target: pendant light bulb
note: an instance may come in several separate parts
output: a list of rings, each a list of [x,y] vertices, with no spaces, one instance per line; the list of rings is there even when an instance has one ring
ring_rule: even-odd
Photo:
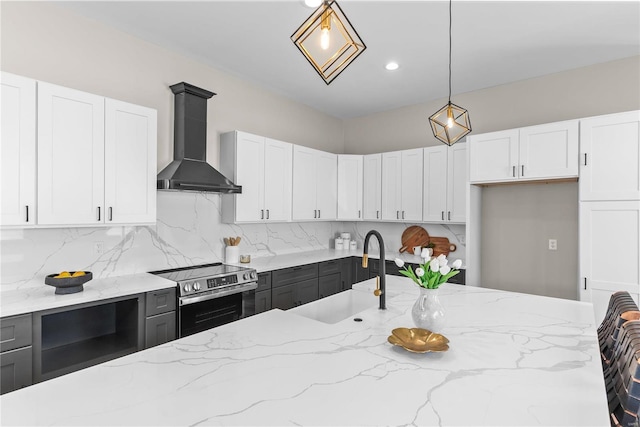
[[[449,106],[447,110],[447,124],[448,128],[452,128],[454,124],[453,113],[451,106]]]
[[[330,43],[330,31],[331,27],[330,16],[330,11],[328,8],[322,13],[321,28],[320,45],[323,50],[328,50]]]

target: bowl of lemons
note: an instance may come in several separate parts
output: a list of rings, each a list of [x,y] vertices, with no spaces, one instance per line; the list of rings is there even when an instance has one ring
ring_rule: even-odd
[[[69,294],[83,291],[83,284],[92,279],[92,272],[86,271],[62,271],[64,272],[51,274],[45,277],[45,284],[56,287],[55,294]]]

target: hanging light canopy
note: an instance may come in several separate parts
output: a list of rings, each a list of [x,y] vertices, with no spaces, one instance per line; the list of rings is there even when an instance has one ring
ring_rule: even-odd
[[[291,37],[293,42],[327,84],[331,83],[346,67],[367,48],[336,1],[325,0],[315,11],[298,29]]]
[[[448,103],[429,118],[430,124],[435,137],[444,143],[450,146],[466,135],[471,132],[471,126],[468,111],[461,107],[456,105],[451,102],[451,65],[452,39],[451,35],[452,21],[452,0],[449,0],[449,92]]]

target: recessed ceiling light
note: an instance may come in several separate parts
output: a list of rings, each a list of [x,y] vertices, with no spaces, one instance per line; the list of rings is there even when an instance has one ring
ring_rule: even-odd
[[[307,7],[316,8],[320,6],[322,4],[323,0],[304,0],[304,2]]]
[[[398,63],[394,62],[390,62],[385,65],[385,69],[390,71],[397,70],[399,67]]]

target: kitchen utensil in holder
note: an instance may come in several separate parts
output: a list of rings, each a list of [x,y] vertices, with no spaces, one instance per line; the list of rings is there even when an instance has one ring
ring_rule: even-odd
[[[239,261],[240,250],[239,246],[226,246],[225,251],[225,262],[228,263],[238,263]]]

